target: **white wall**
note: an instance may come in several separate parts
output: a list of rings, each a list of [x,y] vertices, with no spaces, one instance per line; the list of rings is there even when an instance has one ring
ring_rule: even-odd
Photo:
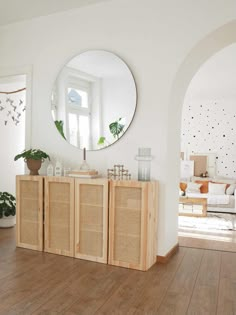
[[[106,3],[48,17],[41,18],[4,27],[0,29],[0,65],[4,66],[33,64],[32,116],[32,146],[41,148],[53,155],[60,155],[63,160],[73,166],[78,165],[82,159],[82,152],[66,143],[57,132],[52,120],[50,110],[50,100],[51,90],[55,79],[61,67],[73,56],[80,52],[90,49],[104,49],[118,54],[129,66],[136,80],[138,91],[138,101],[136,115],[131,126],[125,135],[117,143],[106,149],[94,152],[89,152],[87,157],[90,165],[106,175],[106,169],[118,163],[123,164],[129,169],[133,177],[137,177],[137,164],[133,159],[139,147],[151,147],[155,158],[152,163],[152,178],[160,181],[158,236],[158,255],[165,255],[177,242],[177,195],[179,164],[181,108],[184,94],[191,76],[204,59],[217,48],[216,42],[210,37],[212,50],[209,49],[201,55],[201,49],[193,54],[194,62],[187,57],[193,47],[214,30],[236,18],[236,3],[232,0],[223,0],[196,1],[182,0],[178,1],[168,0],[116,0]],[[219,43],[219,48],[225,43]]]
[[[16,162],[14,160],[15,155],[23,151],[25,147],[25,114],[24,107],[26,106],[25,101],[25,91],[24,91],[12,94],[0,94],[0,145],[1,149],[0,160],[0,191],[6,191],[14,195],[15,195],[15,178],[16,174],[24,174],[24,162],[22,159]],[[2,77],[0,83],[0,91],[9,92],[14,91],[26,87],[26,79],[24,75],[16,77]]]

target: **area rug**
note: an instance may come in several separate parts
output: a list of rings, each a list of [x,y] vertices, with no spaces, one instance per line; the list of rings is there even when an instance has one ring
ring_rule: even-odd
[[[236,230],[236,215],[234,214],[220,213],[209,213],[208,212],[207,217],[197,217],[179,216],[179,227],[189,228],[193,229],[216,230]]]

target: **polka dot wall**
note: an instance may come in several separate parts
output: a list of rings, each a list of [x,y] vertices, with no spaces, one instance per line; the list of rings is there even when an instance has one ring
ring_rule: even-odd
[[[217,176],[222,176],[232,178],[236,178],[236,105],[235,101],[225,100],[211,100],[209,101],[202,101],[186,102],[183,107],[182,118],[181,143],[181,151],[185,152],[188,156],[194,153],[216,153],[216,168]]]

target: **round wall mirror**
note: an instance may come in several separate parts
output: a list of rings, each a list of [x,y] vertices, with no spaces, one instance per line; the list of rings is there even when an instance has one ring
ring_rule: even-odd
[[[135,82],[131,72],[126,64],[119,57],[112,53],[100,50],[91,50],[78,55],[68,62],[63,68],[59,74],[53,88],[51,106],[51,110],[54,122],[60,135],[71,144],[81,149],[85,148],[88,150],[98,150],[107,147],[115,142],[124,135],[130,125],[134,115],[136,107],[137,95]]]

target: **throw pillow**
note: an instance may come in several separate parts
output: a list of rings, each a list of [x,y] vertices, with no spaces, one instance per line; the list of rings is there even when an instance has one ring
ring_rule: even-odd
[[[191,182],[187,183],[187,185],[186,192],[189,193],[200,193],[200,188],[202,185],[203,184],[192,183],[194,182]]]
[[[204,181],[196,180],[195,183],[201,184],[200,191],[202,193],[208,193],[208,185],[210,181]]]
[[[210,195],[225,195],[226,185],[227,184],[218,184],[209,182],[209,184],[208,191]]]
[[[180,182],[179,187],[184,193],[187,187],[187,183],[185,182]]]
[[[236,188],[236,184],[232,184],[227,188],[226,189],[226,194],[229,195],[233,195]]]

